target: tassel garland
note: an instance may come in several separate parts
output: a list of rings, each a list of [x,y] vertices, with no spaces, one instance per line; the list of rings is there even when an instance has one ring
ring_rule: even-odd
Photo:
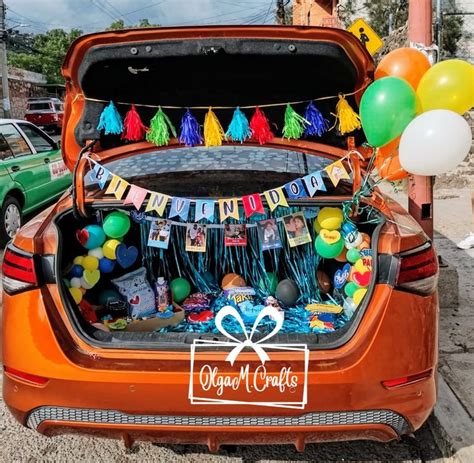
[[[167,115],[163,111],[160,106],[157,112],[150,122],[150,129],[146,136],[146,140],[151,143],[155,144],[157,146],[163,146],[168,144],[170,139],[170,130],[174,137],[176,137],[176,131],[173,125]]]
[[[304,131],[306,126],[310,124],[305,118],[300,115],[288,104],[285,111],[283,133],[283,137],[289,139],[299,139],[302,135]]]
[[[116,107],[112,101],[105,107],[100,116],[99,122],[97,128],[98,132],[99,131],[103,130],[105,135],[120,135],[123,131],[123,126],[122,119]]]
[[[252,138],[257,140],[262,145],[272,140],[275,137],[270,128],[269,122],[265,115],[263,111],[257,106],[254,114],[251,119],[250,124],[250,128],[252,132]]]
[[[225,135],[222,127],[215,113],[213,112],[211,107],[210,107],[205,117],[204,128],[204,141],[206,147],[217,146],[221,146]]]
[[[338,121],[338,128],[341,135],[348,133],[361,128],[361,124],[359,115],[354,111],[348,102],[345,98],[341,93],[339,96],[339,100],[336,106],[336,117]]]
[[[310,102],[306,109],[304,118],[309,122],[309,125],[305,128],[304,133],[305,136],[316,136],[321,137],[328,130],[329,126],[329,120],[325,119],[319,109],[315,106],[313,102]]]
[[[132,105],[131,109],[128,111],[124,120],[122,138],[129,141],[138,141],[143,140],[147,130],[147,127],[143,123],[134,105]]]
[[[181,129],[179,137],[179,142],[189,147],[202,144],[203,140],[201,133],[201,129],[199,123],[189,109],[188,109],[183,116],[181,122]]]
[[[238,106],[234,112],[233,117],[226,133],[226,137],[230,138],[234,141],[239,141],[242,143],[247,139],[248,139],[252,136],[252,132],[250,128],[248,120],[244,113],[243,113]]]

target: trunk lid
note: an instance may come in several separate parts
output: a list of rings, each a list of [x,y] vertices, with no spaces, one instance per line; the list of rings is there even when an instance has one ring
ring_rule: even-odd
[[[356,37],[345,31],[331,28],[242,26],[140,29],[92,34],[81,37],[72,45],[65,59],[63,70],[67,88],[62,146],[64,161],[69,168],[73,167],[82,146],[89,140],[100,140],[100,134],[96,129],[100,114],[106,103],[112,99],[123,116],[132,103],[137,105],[145,125],[155,114],[157,105],[177,107],[165,110],[176,127],[186,107],[202,107],[193,111],[199,122],[203,121],[206,108],[213,105],[224,128],[232,118],[232,107],[277,104],[310,100],[330,96],[336,98],[317,102],[321,110],[327,116],[334,112],[338,93],[356,94],[347,98],[356,107],[366,85],[373,79],[374,65],[372,59]],[[264,108],[278,135],[283,127],[284,106]],[[346,146],[346,137],[339,136],[334,129],[320,141],[331,146]],[[296,105],[295,109],[301,112],[305,105]],[[109,155],[106,151],[100,155],[103,161]],[[101,140],[102,149],[107,148],[107,141]],[[114,139],[115,147],[121,141]],[[363,135],[359,134],[359,143]]]

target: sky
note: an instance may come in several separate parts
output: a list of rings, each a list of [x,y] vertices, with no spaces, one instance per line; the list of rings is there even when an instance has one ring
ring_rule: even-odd
[[[101,30],[107,27],[113,20],[123,19],[127,25],[136,23],[143,18],[147,18],[152,23],[157,23],[163,26],[205,24],[274,24],[274,17],[276,0],[131,0],[4,0],[7,7],[7,27],[16,27],[20,24],[25,24],[20,30],[27,32],[40,33],[53,28],[63,28],[68,30],[72,28],[78,28],[86,32]]]

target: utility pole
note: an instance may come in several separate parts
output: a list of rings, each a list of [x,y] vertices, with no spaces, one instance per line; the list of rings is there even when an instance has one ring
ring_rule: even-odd
[[[10,108],[9,85],[8,76],[7,53],[6,47],[7,33],[5,22],[6,14],[6,7],[4,3],[4,0],[0,0],[0,67],[2,78],[3,102],[3,110],[4,118],[11,118]]]
[[[441,47],[441,31],[442,21],[441,4],[441,0],[436,0],[436,44],[438,47],[438,53],[440,53]]]
[[[433,240],[433,187],[435,177],[429,177],[414,175],[409,177],[408,187],[409,199],[409,212],[417,221],[429,237]],[[432,46],[432,0],[409,0],[409,38],[412,43],[417,43],[426,46]]]

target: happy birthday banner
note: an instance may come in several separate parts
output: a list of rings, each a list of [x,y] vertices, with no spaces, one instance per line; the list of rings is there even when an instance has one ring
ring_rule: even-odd
[[[102,112],[96,129],[106,135],[120,135],[123,140],[135,142],[145,140],[157,146],[167,145],[172,137],[178,138],[179,143],[189,146],[194,146],[203,144],[207,147],[222,145],[223,141],[243,142],[253,139],[263,145],[274,138],[270,122],[261,108],[274,107],[286,107],[284,116],[283,139],[299,139],[303,137],[314,136],[320,137],[325,133],[337,126],[341,136],[361,128],[360,118],[347,101],[346,96],[354,95],[365,89],[365,85],[351,93],[334,95],[308,100],[236,107],[224,106],[205,107],[199,106],[182,107],[178,106],[160,106],[109,101],[94,98],[84,97],[85,101],[108,103]],[[336,118],[336,123],[331,127],[328,121],[317,107],[314,102],[331,99],[338,99],[333,116]],[[179,135],[163,108],[185,110],[181,120]],[[225,131],[213,109],[234,109],[232,120]],[[136,107],[157,108],[157,112],[150,121],[149,128],[144,124]],[[190,109],[207,109],[201,132],[201,126]],[[123,120],[115,105],[127,105],[131,107]],[[291,105],[306,103],[307,105],[303,116],[297,113]],[[254,113],[249,121],[242,109],[254,109]]]
[[[216,200],[202,199],[195,199],[171,196],[158,192],[154,192],[132,184],[112,172],[94,160],[88,159],[92,166],[91,179],[96,182],[102,191],[109,182],[104,194],[115,196],[116,200],[122,200],[124,205],[133,205],[137,211],[141,209],[147,197],[149,198],[144,212],[156,212],[158,216],[163,217],[168,203],[170,204],[168,218],[178,218],[183,221],[187,221],[192,203],[195,208],[195,222],[205,218],[211,222],[214,218],[216,203],[218,207],[220,221],[223,222],[229,218],[240,220],[239,204],[243,205],[244,214],[248,218],[255,214],[264,214],[264,208],[262,199],[265,198],[271,211],[279,207],[289,207],[286,199],[299,199],[313,197],[317,191],[327,191],[322,176],[323,171],[327,174],[335,188],[341,179],[351,179],[342,161],[348,159],[349,154],[322,169],[291,181],[279,187],[269,190],[240,197],[225,198]]]

